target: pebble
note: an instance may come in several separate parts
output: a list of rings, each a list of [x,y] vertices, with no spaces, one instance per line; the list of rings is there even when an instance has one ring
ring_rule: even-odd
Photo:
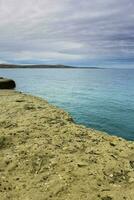
[[[112,178],[113,176],[113,174],[110,174],[109,177]]]
[[[131,183],[133,183],[134,182],[134,178],[132,177],[131,177],[128,182]]]

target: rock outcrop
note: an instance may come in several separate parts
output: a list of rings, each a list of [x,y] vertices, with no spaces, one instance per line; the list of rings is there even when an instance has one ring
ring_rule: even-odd
[[[72,118],[67,113],[60,109],[47,103],[45,100],[13,91],[5,90],[7,91],[1,90],[0,93],[0,199],[5,200],[71,200],[132,200],[134,196],[134,142],[130,142],[123,139],[100,132],[93,129],[89,129],[72,122]]]
[[[2,77],[0,77],[0,89],[14,89],[16,86],[15,81],[11,79],[7,79]]]

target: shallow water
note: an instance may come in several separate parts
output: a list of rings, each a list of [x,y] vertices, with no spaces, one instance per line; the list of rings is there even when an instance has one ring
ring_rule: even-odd
[[[0,69],[0,76],[12,78],[16,81],[17,85],[17,89],[34,95],[40,96],[46,99],[53,104],[63,108],[67,111],[70,112],[75,121],[78,123],[104,131],[114,135],[120,136],[129,140],[134,140],[134,69],[67,69]]]

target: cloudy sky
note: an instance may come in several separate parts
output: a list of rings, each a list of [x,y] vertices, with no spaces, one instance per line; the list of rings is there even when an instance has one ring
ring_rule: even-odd
[[[134,68],[134,0],[58,0],[0,0],[0,63],[10,63],[33,64],[39,63],[58,64],[64,64],[80,66],[117,66],[130,67]]]

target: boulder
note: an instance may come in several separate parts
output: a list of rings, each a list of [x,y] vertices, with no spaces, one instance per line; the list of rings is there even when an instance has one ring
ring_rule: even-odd
[[[0,77],[0,89],[14,89],[16,86],[15,81],[11,79],[7,79],[2,77]]]

